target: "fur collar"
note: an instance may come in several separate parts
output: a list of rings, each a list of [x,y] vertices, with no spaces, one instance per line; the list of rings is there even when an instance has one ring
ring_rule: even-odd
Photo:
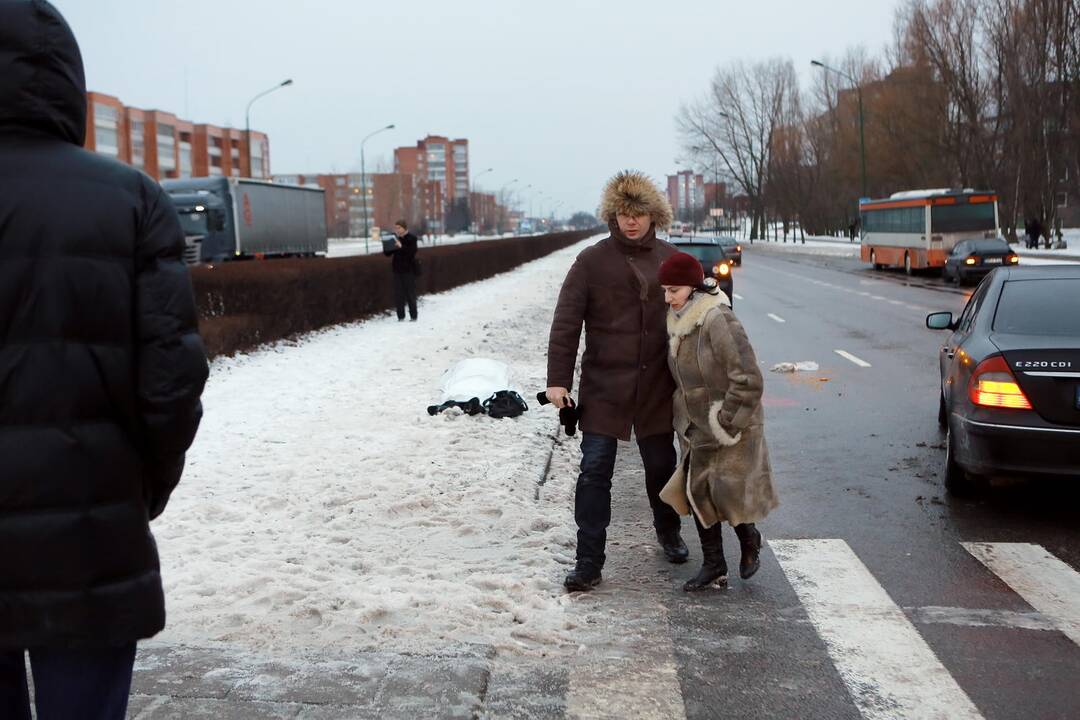
[[[677,356],[679,346],[682,340],[696,331],[704,322],[707,314],[711,309],[724,305],[730,307],[730,303],[725,293],[721,291],[716,295],[703,292],[697,292],[694,297],[694,302],[681,317],[676,317],[675,313],[669,308],[667,316],[667,328],[670,346],[670,351],[673,357]]]

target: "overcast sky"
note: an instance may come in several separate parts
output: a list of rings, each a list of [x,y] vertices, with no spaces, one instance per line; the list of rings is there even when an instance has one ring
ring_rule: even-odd
[[[834,0],[826,4],[792,0],[726,1],[687,0],[586,2],[494,0],[448,2],[440,0],[53,0],[72,26],[82,50],[89,89],[117,96],[127,105],[171,111],[191,121],[243,127],[245,106],[253,95],[289,77],[295,84],[259,100],[252,108],[252,127],[269,133],[273,173],[358,171],[360,141],[368,132],[393,122],[397,127],[367,142],[368,171],[392,169],[392,147],[412,144],[428,133],[469,138],[474,173],[492,167],[477,183],[490,192],[517,178],[536,211],[551,204],[539,194],[564,202],[566,210],[595,210],[603,181],[620,168],[637,167],[659,180],[675,170],[679,153],[674,118],[680,103],[703,95],[717,66],[739,58],[749,61],[780,55],[791,58],[806,82],[812,57],[840,56],[848,47],[862,46],[877,55],[890,41],[894,0]]]

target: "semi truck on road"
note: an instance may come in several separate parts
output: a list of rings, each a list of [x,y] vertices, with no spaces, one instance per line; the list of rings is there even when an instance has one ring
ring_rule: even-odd
[[[161,185],[170,196],[176,208],[186,239],[185,260],[190,264],[239,259],[309,256],[326,253],[328,247],[323,189],[280,184],[244,178],[213,177],[163,181]]]

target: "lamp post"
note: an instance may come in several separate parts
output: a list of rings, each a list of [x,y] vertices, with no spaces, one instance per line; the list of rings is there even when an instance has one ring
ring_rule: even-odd
[[[369,236],[366,179],[365,159],[364,146],[367,140],[380,133],[394,128],[395,124],[390,124],[370,133],[361,140],[361,177],[363,212],[363,222],[365,242],[365,254],[369,253]]]
[[[479,194],[479,189],[476,185],[476,180],[484,175],[493,171],[493,168],[489,167],[474,176],[471,186],[473,192]],[[481,226],[479,219],[475,219],[476,227],[476,237],[479,238]],[[470,201],[469,205],[475,214],[475,208],[472,208],[472,204]]]
[[[245,110],[245,139],[248,169],[248,176],[253,177],[252,168],[251,138],[250,121],[250,110],[253,103],[262,97],[279,89],[294,84],[291,78],[283,81],[273,87],[258,94],[251,99],[248,103]]]
[[[857,93],[859,120],[860,154],[861,160],[861,175],[862,197],[867,197],[867,184],[866,161],[864,130],[864,115],[863,102],[860,85],[851,75],[826,65],[818,60],[812,60],[810,65],[819,67],[828,72],[830,71],[848,80],[854,87]]]

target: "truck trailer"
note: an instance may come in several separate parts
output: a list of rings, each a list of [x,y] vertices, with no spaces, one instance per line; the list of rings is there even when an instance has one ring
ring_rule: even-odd
[[[280,184],[245,178],[212,177],[162,181],[161,186],[170,196],[176,208],[186,239],[185,260],[190,264],[262,257],[291,256],[313,256],[326,253],[328,248],[325,214],[324,193],[323,189]]]

